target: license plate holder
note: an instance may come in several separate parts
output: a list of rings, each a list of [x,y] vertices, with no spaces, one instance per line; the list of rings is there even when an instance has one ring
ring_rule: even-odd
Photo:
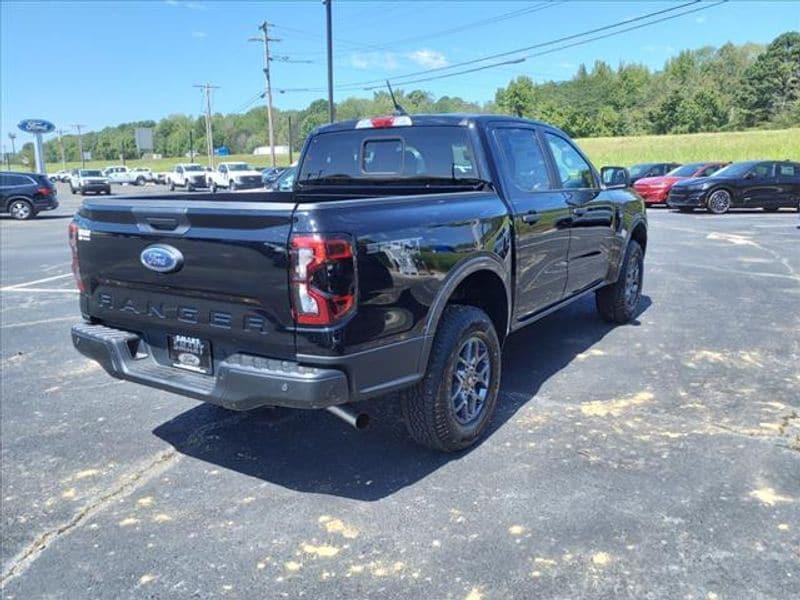
[[[213,366],[211,348],[211,344],[206,340],[192,336],[180,334],[168,334],[168,352],[170,361],[174,367],[209,375],[213,372]]]

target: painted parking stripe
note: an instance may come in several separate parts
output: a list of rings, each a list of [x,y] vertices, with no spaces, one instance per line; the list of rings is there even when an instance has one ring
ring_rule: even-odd
[[[11,291],[19,288],[31,286],[56,280],[61,279],[72,276],[72,273],[63,274],[40,279],[28,282],[26,282],[0,288],[0,291]]]

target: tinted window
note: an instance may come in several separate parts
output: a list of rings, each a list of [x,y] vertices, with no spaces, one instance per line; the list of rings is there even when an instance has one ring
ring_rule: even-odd
[[[715,173],[721,169],[721,165],[712,165],[702,170],[698,176],[703,177],[709,176]]]
[[[549,189],[551,187],[544,155],[534,131],[529,129],[505,128],[498,128],[494,134],[503,155],[503,167],[506,173],[516,187],[523,191],[530,192]]]
[[[25,176],[20,175],[8,174],[3,175],[2,185],[7,187],[18,186],[31,185],[32,183],[31,179]]]
[[[796,165],[792,164],[788,164],[784,163],[778,165],[778,175],[785,177],[794,177],[798,175],[798,169]]]
[[[547,133],[546,138],[551,149],[563,188],[589,188],[594,187],[594,178],[590,166],[571,144],[561,137]]]
[[[772,177],[774,170],[773,168],[775,166],[771,163],[760,163],[753,168],[752,173],[759,177]]]
[[[446,179],[450,181],[477,177],[477,171],[469,137],[469,130],[464,127],[400,127],[388,129],[369,129],[324,133],[313,137],[309,142],[298,179],[300,184],[362,184],[385,180],[412,179]]]

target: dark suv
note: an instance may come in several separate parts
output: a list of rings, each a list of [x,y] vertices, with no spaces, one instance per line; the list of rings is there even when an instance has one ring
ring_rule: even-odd
[[[14,218],[20,220],[27,220],[33,218],[41,211],[52,210],[58,207],[59,203],[56,198],[57,191],[47,175],[34,173],[2,172],[0,176],[0,210],[9,214]]]

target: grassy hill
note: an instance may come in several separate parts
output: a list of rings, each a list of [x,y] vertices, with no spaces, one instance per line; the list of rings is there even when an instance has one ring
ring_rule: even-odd
[[[800,161],[800,128],[777,130],[758,130],[735,132],[629,137],[584,138],[576,141],[598,168],[604,165],[620,165],[627,166],[642,162],[662,162],[673,161],[682,163],[707,160],[734,161],[758,159],[788,159]]]
[[[758,130],[734,132],[628,137],[585,138],[576,140],[598,168],[604,165],[620,165],[627,166],[641,162],[660,162],[664,161],[687,162],[709,160],[733,161],[755,159],[788,159],[800,161],[800,128],[776,130]],[[128,167],[146,166],[158,171],[170,170],[174,165],[188,159],[175,157],[156,160],[127,160]],[[215,162],[241,160],[260,167],[266,167],[270,162],[269,156],[233,155],[225,158],[217,157]],[[87,168],[103,168],[120,162],[116,161],[87,161]],[[62,168],[60,163],[48,164],[48,172],[54,172]],[[277,156],[278,164],[288,165],[288,156]],[[21,165],[11,165],[16,170],[29,170]],[[197,157],[196,162],[207,164],[205,157]],[[67,168],[79,167],[80,163],[67,163]]]

